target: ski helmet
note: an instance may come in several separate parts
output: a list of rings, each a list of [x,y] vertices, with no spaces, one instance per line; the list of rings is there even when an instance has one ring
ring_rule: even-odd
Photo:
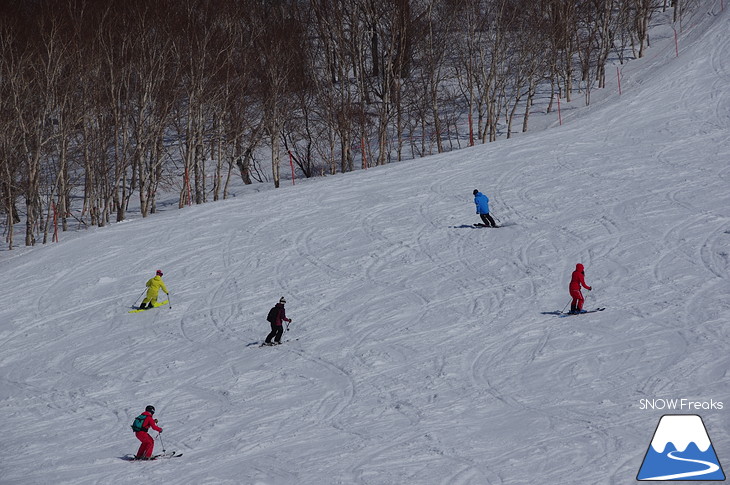
[[[279,303],[284,304],[286,303],[286,301],[284,297],[281,297],[279,301]]]
[[[163,272],[162,271],[158,269],[156,272],[156,275],[161,276],[163,276]]]
[[[473,195],[477,195],[479,193],[478,189],[474,189],[473,194]]]
[[[153,414],[155,413],[155,409],[154,406],[150,405],[148,405],[147,407],[146,405],[145,411],[150,413]]]

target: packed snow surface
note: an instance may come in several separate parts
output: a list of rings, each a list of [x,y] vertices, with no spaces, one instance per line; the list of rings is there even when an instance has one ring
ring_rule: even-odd
[[[498,142],[351,174],[328,177],[87,231],[81,235],[63,234],[61,243],[0,252],[0,407],[3,423],[0,450],[0,482],[4,485],[51,484],[559,484],[623,484],[633,482],[661,415],[670,411],[645,407],[643,400],[672,399],[724,403],[725,407],[675,410],[702,416],[721,462],[730,463],[729,370],[730,358],[730,10],[710,1],[680,31],[678,58],[671,35],[655,39],[646,57],[622,67],[622,95],[611,82],[602,98],[583,109],[580,94],[560,126]],[[146,463],[120,460],[139,446],[129,424],[151,403],[164,430],[155,447],[185,453],[182,458]],[[566,307],[569,275],[579,261],[586,266],[587,308],[605,306],[607,311],[565,318],[549,314]],[[170,304],[138,315],[127,313],[159,267],[171,292]],[[265,314],[284,295],[292,322],[281,347],[258,347],[269,330]],[[505,227],[479,230],[471,193],[476,187],[490,197],[492,213]]]

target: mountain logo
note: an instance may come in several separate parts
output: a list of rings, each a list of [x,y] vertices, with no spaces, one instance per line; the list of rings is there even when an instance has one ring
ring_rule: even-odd
[[[708,434],[701,417],[697,415],[664,415],[660,419],[637,476],[638,481],[668,481],[672,480],[695,481],[724,481],[726,477],[716,455]]]

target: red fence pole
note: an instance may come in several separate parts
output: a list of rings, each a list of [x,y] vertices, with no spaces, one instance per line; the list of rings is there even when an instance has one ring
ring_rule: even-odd
[[[55,202],[52,202],[53,214],[54,233],[52,238],[52,242],[59,242],[58,231],[57,209],[56,206]]]
[[[187,189],[187,205],[190,206],[192,205],[192,199],[190,182],[189,175],[189,171],[188,167],[185,167],[184,176],[184,185]]]
[[[364,136],[362,136],[361,139],[361,144],[362,164],[362,168],[367,170],[368,166],[366,155],[365,144]]]
[[[559,93],[557,99],[558,111],[559,121],[559,125],[562,125],[561,106],[560,100],[560,96]]]
[[[292,185],[295,185],[295,171],[293,161],[293,156],[290,150],[288,152],[289,154],[291,171],[292,173]]]

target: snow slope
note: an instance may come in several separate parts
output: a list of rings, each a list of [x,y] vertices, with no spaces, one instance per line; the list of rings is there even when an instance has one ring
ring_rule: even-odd
[[[621,484],[633,482],[662,410],[642,410],[641,399],[682,398],[730,403],[727,375],[730,303],[730,12],[709,1],[682,35],[678,59],[670,39],[655,43],[647,57],[624,68],[623,91],[572,114],[561,127],[421,160],[296,185],[114,225],[43,247],[2,254],[0,290],[0,408],[4,422],[0,458],[0,484],[535,484]],[[150,403],[165,430],[155,448],[184,452],[182,459],[131,464],[119,459],[139,446],[128,425]],[[577,261],[586,264],[587,307],[606,306],[605,312],[566,319],[544,313],[565,307],[569,275]],[[127,311],[159,266],[172,293],[171,306],[133,315]],[[266,312],[284,294],[293,322],[282,347],[260,348],[255,344],[267,334]],[[700,410],[721,463],[730,461],[730,421],[725,410]],[[477,230],[471,193],[476,187],[490,196],[493,214],[507,227]]]

